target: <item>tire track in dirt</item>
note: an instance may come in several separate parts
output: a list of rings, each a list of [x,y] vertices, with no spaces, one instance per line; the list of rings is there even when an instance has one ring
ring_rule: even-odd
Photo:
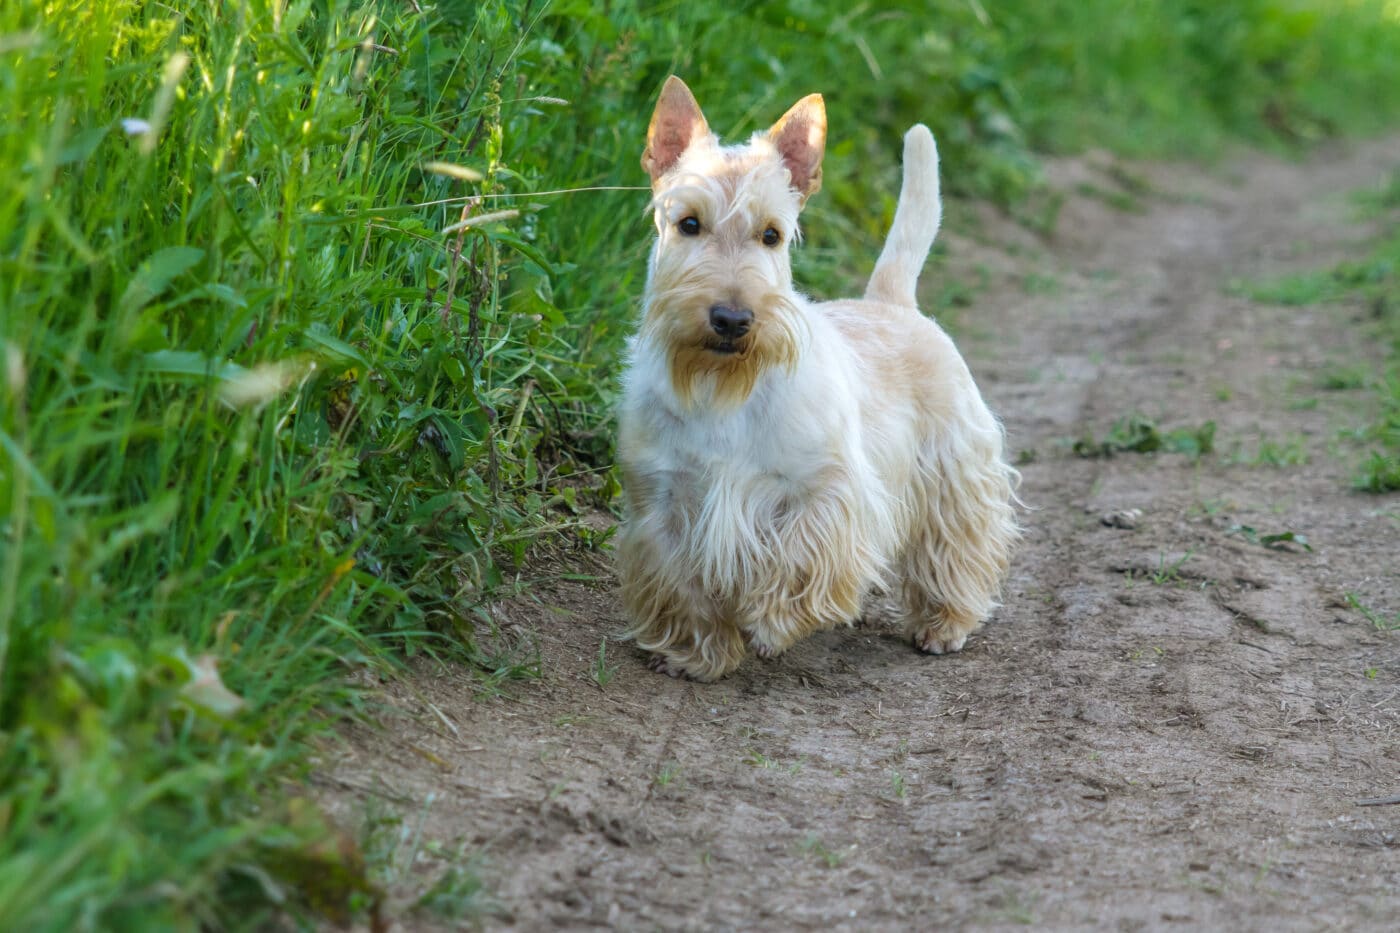
[[[1320,154],[1304,165],[1251,157],[1208,172],[1181,166],[1134,166],[1150,190],[1138,215],[1071,193],[1048,243],[991,215],[949,219],[951,265],[966,275],[988,269],[989,287],[957,321],[961,345],[1017,449],[1035,453],[1023,468],[1028,532],[999,615],[959,656],[925,659],[880,624],[820,635],[769,664],[753,660],[719,685],[680,683],[649,673],[631,653],[602,690],[589,678],[600,640],[623,627],[611,588],[560,580],[499,609],[505,622],[538,635],[545,677],[505,698],[479,699],[467,674],[422,663],[410,682],[385,684],[386,729],[350,728],[319,781],[322,798],[353,827],[373,798],[434,840],[393,882],[401,902],[440,875],[459,846],[479,853],[497,905],[483,920],[490,927],[754,928],[1101,927],[1383,928],[1400,910],[1395,814],[1353,800],[1400,791],[1400,665],[1394,643],[1345,606],[1344,593],[1358,590],[1380,606],[1400,606],[1394,551],[1400,497],[1362,497],[1347,491],[1348,455],[1335,451],[1337,430],[1357,421],[1356,399],[1311,388],[1325,366],[1377,353],[1341,308],[1265,308],[1225,293],[1227,281],[1315,267],[1354,251],[1367,229],[1349,220],[1345,192],[1373,182],[1400,159],[1393,139]],[[1171,428],[1216,421],[1218,454],[1075,458],[1069,442],[1136,410]],[[1122,170],[1093,158],[1056,163],[1052,180],[1062,189],[1112,186]],[[1274,470],[1249,462],[1258,443],[1288,437],[1308,463]],[[1305,532],[1314,551],[1268,551],[1232,528]],[[567,570],[609,577],[603,556],[562,555]],[[1100,514],[1130,507],[1144,511],[1137,528],[1104,527]],[[417,912],[403,915],[404,930],[454,926]]]

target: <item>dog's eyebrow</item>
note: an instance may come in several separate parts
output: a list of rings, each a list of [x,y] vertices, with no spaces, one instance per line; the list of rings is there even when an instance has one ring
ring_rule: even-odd
[[[700,215],[703,221],[707,217],[713,217],[716,212],[715,205],[722,200],[703,179],[697,177],[697,183],[682,183],[667,189],[653,198],[652,203],[654,208],[664,211],[668,219],[677,219],[684,214],[677,211],[683,211]]]

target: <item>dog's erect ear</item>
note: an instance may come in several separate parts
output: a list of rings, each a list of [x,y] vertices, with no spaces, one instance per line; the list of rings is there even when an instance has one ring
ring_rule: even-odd
[[[823,97],[819,94],[811,94],[799,101],[770,128],[767,135],[777,149],[790,173],[792,186],[804,201],[821,188],[822,162],[827,129],[827,123]]]
[[[647,144],[640,163],[654,182],[672,167],[693,141],[709,133],[708,125],[691,91],[680,78],[673,75],[666,80],[661,92],[648,129]]]

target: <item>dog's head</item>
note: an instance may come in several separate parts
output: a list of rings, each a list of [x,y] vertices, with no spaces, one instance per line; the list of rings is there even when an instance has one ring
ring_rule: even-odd
[[[804,331],[792,288],[789,248],[798,231],[797,218],[806,199],[819,189],[827,122],[821,95],[804,97],[767,131],[755,134],[747,144],[721,147],[687,86],[673,75],[665,83],[652,118],[641,163],[651,177],[657,238],[651,255],[642,337],[659,341],[669,352],[672,386],[683,404],[736,405],[748,397],[760,373],[769,366],[790,367],[796,362]]]

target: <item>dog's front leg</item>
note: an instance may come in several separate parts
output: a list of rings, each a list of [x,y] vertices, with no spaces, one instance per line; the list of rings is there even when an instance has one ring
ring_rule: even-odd
[[[859,615],[864,594],[879,580],[881,566],[865,510],[848,495],[829,492],[780,511],[775,520],[773,542],[762,584],[740,609],[742,634],[760,657],[772,658],[811,633],[852,621]]]
[[[617,553],[623,603],[631,622],[627,634],[641,649],[654,653],[650,667],[666,674],[713,682],[738,667],[746,654],[745,642],[736,626],[725,616],[713,599],[700,592],[688,575],[690,566],[664,546],[664,542],[649,538],[640,531],[646,523],[633,521],[620,535]]]

